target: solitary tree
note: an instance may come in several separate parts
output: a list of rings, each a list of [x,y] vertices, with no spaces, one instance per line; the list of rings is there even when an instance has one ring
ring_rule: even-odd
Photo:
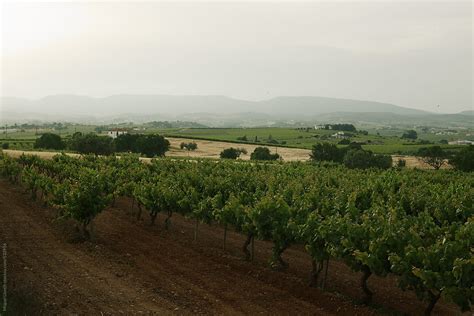
[[[443,165],[446,157],[446,155],[442,148],[439,146],[431,146],[433,147],[429,147],[421,148],[419,149],[417,155],[418,155],[420,160],[437,170]]]
[[[417,132],[414,130],[409,130],[404,133],[403,134],[401,138],[404,139],[410,139],[414,140],[418,138]]]
[[[402,168],[406,167],[406,160],[401,158],[400,159],[399,158],[397,162],[397,166],[398,168]]]
[[[164,156],[166,151],[168,151],[170,145],[169,141],[160,135],[143,135],[136,141],[137,151],[146,156],[151,158],[155,156]]]
[[[245,154],[248,152],[244,149],[240,149],[231,147],[231,148],[224,149],[220,154],[220,158],[225,159],[235,159],[239,158],[242,153]]]
[[[257,147],[251,155],[250,159],[253,160],[277,160],[281,157],[277,154],[271,154],[270,149],[266,147]]]
[[[189,151],[193,151],[197,149],[198,147],[198,145],[194,142],[186,143],[182,142],[180,145],[181,150],[182,149],[185,149]]]
[[[454,156],[449,162],[457,169],[463,171],[471,172],[474,171],[474,145],[470,145],[457,152]]]
[[[56,134],[50,133],[46,133],[42,135],[37,139],[36,139],[34,147],[36,148],[53,149],[59,150],[64,148],[64,144],[60,136]]]

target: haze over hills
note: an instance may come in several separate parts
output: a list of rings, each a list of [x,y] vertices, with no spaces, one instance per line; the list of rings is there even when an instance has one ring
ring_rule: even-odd
[[[4,122],[41,121],[52,121],[65,120],[73,122],[109,122],[132,121],[140,122],[154,120],[179,120],[194,121],[210,126],[262,126],[287,124],[293,122],[308,122],[341,121],[354,122],[363,121],[377,123],[389,123],[404,122],[415,123],[427,119],[435,124],[448,118],[451,123],[470,123],[472,111],[467,111],[457,114],[437,114],[386,103],[377,102],[334,98],[306,96],[284,96],[261,101],[240,100],[223,96],[173,95],[116,95],[100,98],[76,95],[52,95],[37,100],[9,97],[1,97],[1,113],[0,120]]]
[[[258,112],[270,114],[283,114],[295,116],[302,116],[342,111],[347,112],[389,112],[399,114],[422,114],[426,112],[385,103],[344,99],[306,96],[296,97],[284,96],[262,101],[252,101],[242,100],[221,96],[211,95],[207,96],[179,95],[116,95],[100,98],[76,95],[52,95],[36,100],[6,97],[2,98],[2,107],[4,111],[73,114],[113,115],[127,113],[132,109],[134,113],[159,113],[173,115],[204,112],[227,114],[245,112]]]

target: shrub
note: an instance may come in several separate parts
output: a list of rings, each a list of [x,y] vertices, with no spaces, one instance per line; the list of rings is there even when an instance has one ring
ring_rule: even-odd
[[[57,186],[64,188],[63,202],[60,206],[66,216],[75,219],[81,223],[84,237],[88,239],[92,237],[92,233],[88,228],[94,219],[110,202],[112,198],[111,194],[107,190],[106,181],[103,175],[98,171],[86,168],[82,168],[78,170],[78,181],[73,186],[68,182],[64,185]]]
[[[169,141],[160,135],[141,135],[136,142],[137,152],[142,154],[150,158],[157,156],[164,156],[166,151],[168,151],[170,145]]]
[[[420,160],[431,166],[435,169],[438,170],[444,163],[445,157],[446,159],[446,154],[440,146],[434,146],[430,147],[420,148],[417,153],[417,156],[418,154]]]
[[[469,145],[461,150],[453,156],[453,157],[449,162],[457,169],[463,171],[470,172],[474,171],[474,147],[473,145]]]
[[[418,140],[418,144],[425,145],[432,144],[434,143],[428,140]]]
[[[270,149],[266,147],[257,147],[251,155],[250,159],[253,160],[277,160],[281,157],[277,154],[271,154]]]
[[[392,167],[393,163],[393,161],[391,155],[387,155],[379,154],[377,155],[373,155],[372,162],[372,166],[370,167],[373,167],[381,169],[388,169]]]
[[[356,129],[354,125],[352,124],[326,124],[324,127],[325,130],[334,130],[345,131],[349,131],[356,132]]]
[[[414,130],[409,130],[405,132],[401,137],[403,139],[410,139],[414,140],[417,139],[418,136],[416,131]]]
[[[189,151],[193,151],[197,149],[198,147],[198,145],[194,142],[186,143],[182,142],[180,145],[181,150],[182,149],[185,149]]]
[[[92,133],[83,135],[82,133],[75,133],[72,138],[69,145],[70,149],[78,152],[84,154],[107,155],[113,154],[112,138],[105,136],[99,136]]]
[[[136,144],[138,139],[141,135],[137,134],[121,134],[114,140],[115,150],[118,152],[137,152]]]
[[[392,159],[390,155],[374,155],[371,151],[367,151],[360,149],[354,149],[348,151],[344,157],[344,165],[349,168],[354,169],[364,169],[371,168],[388,169],[392,167]]]
[[[336,145],[330,143],[324,142],[326,143],[320,143],[313,145],[312,151],[310,155],[311,160],[316,161],[328,161],[339,162],[339,163],[343,162],[344,156],[346,150],[338,148]]]
[[[64,148],[64,144],[60,136],[56,134],[50,133],[47,133],[43,134],[35,141],[34,148],[38,148],[49,149],[59,150]]]
[[[404,159],[400,159],[402,158],[398,159],[397,163],[397,167],[400,168],[402,168],[406,166],[406,160]]]
[[[242,153],[246,154],[248,152],[244,149],[239,149],[231,147],[231,148],[224,149],[220,154],[220,158],[225,159],[235,159],[239,158]]]
[[[347,150],[354,149],[362,150],[362,145],[360,143],[352,142],[351,142],[348,147]]]
[[[169,150],[169,141],[162,136],[154,134],[150,135],[138,134],[124,134],[119,136],[113,141],[116,152],[130,152],[143,154],[147,156],[147,157],[162,156]],[[187,146],[192,146],[191,143],[188,144],[182,143],[181,146],[184,144]]]

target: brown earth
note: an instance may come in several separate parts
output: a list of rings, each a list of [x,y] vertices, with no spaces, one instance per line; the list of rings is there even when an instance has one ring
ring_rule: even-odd
[[[262,146],[269,147],[272,153],[277,153],[282,157],[284,161],[305,161],[309,160],[309,155],[311,151],[306,149],[294,148],[278,147],[266,145],[257,145],[233,143],[218,141],[199,140],[167,137],[170,142],[170,151],[167,152],[167,156],[186,157],[186,156],[202,158],[220,158],[220,154],[224,149],[232,147],[237,148],[243,148],[247,150],[248,154],[240,156],[242,160],[250,160],[250,155],[257,147]],[[194,142],[199,146],[195,151],[189,151],[180,149],[180,144],[183,142],[187,143],[190,142]]]
[[[241,247],[245,238],[240,234],[228,232],[226,252],[222,250],[223,228],[200,224],[197,241],[193,241],[194,222],[177,215],[173,215],[171,229],[165,230],[163,226],[164,216],[159,217],[156,226],[149,226],[147,218],[138,222],[131,210],[131,202],[126,199],[118,200],[116,206],[101,213],[95,221],[95,238],[94,242],[72,243],[74,232],[72,222],[55,220],[55,211],[29,199],[22,189],[0,180],[0,244],[6,243],[8,251],[8,289],[9,309],[12,315],[92,315],[208,314],[268,314],[289,315],[302,314],[325,315],[371,315],[379,313],[421,314],[425,305],[416,300],[412,293],[399,291],[394,278],[371,278],[368,285],[375,291],[374,306],[366,307],[355,304],[363,296],[359,286],[359,274],[351,272],[344,264],[333,261],[330,265],[326,292],[306,286],[310,265],[309,257],[301,246],[292,247],[283,254],[291,266],[287,272],[277,272],[268,268],[267,262],[271,248],[271,243],[259,241],[255,243],[255,259],[252,263],[242,260]],[[442,302],[435,308],[435,314],[451,315],[460,313],[455,307]]]
[[[392,155],[393,163],[396,164],[400,158],[406,161],[406,167],[410,168],[427,169],[434,169],[434,168],[417,157],[413,156],[399,155]],[[453,166],[449,165],[448,160],[445,160],[443,165],[442,165],[440,169],[451,169],[452,167]]]

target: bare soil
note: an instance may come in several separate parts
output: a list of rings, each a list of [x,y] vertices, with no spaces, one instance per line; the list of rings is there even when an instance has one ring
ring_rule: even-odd
[[[150,226],[146,215],[141,221],[136,221],[129,199],[118,199],[116,206],[101,213],[95,221],[95,239],[91,242],[75,243],[74,222],[55,220],[55,210],[42,206],[41,201],[33,202],[23,190],[4,181],[0,181],[0,243],[6,243],[8,248],[8,288],[9,310],[11,315],[114,315],[189,314],[346,315],[372,315],[380,313],[401,314],[422,314],[425,304],[418,302],[412,293],[399,291],[394,278],[370,278],[369,285],[375,292],[373,307],[356,305],[362,294],[359,284],[360,275],[352,272],[343,264],[335,261],[330,263],[329,275],[326,292],[306,286],[311,265],[309,257],[300,245],[285,251],[284,258],[290,265],[289,271],[279,272],[268,269],[268,260],[272,243],[259,241],[255,242],[255,260],[249,263],[242,259],[241,248],[245,239],[241,234],[228,232],[226,252],[222,248],[223,229],[217,226],[199,225],[197,241],[193,241],[195,222],[174,214],[170,230],[164,230],[164,215],[158,218],[156,226]],[[460,313],[454,306],[441,302],[435,309],[435,314],[451,315]]]
[[[247,150],[248,154],[239,157],[243,160],[250,160],[250,155],[257,147],[262,146],[269,147],[272,153],[278,153],[284,161],[305,161],[309,160],[309,155],[311,151],[306,149],[279,147],[264,145],[257,145],[233,143],[218,141],[197,140],[191,139],[178,138],[166,137],[170,142],[170,150],[167,154],[167,156],[186,157],[186,156],[203,158],[220,158],[220,154],[224,149],[232,147],[237,148],[243,148]],[[180,149],[180,144],[183,142],[187,143],[190,142],[195,142],[199,147],[194,151],[189,151]]]
[[[413,156],[401,155],[392,155],[392,159],[395,166],[399,159],[402,159],[406,161],[406,167],[410,168],[427,169],[434,169],[434,168],[417,157]],[[442,165],[440,169],[451,169],[452,167],[453,166],[449,165],[448,160],[445,160],[443,165]]]

